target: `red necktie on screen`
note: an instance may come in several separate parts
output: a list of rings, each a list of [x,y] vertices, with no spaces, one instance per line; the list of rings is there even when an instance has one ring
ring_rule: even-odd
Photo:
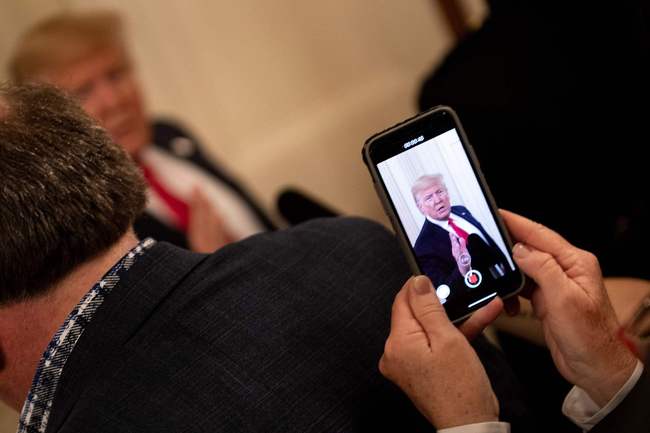
[[[142,165],[141,167],[145,178],[149,185],[159,196],[165,203],[174,216],[176,221],[176,226],[184,232],[186,232],[189,224],[189,208],[188,204],[172,194],[164,187],[156,177],[150,168]]]
[[[463,238],[467,244],[469,234],[455,224],[452,218],[448,218],[448,222],[450,226],[460,238]]]

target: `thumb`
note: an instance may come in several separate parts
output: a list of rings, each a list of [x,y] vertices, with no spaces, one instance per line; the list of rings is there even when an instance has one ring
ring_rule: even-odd
[[[448,318],[444,309],[433,289],[431,282],[426,276],[418,276],[413,279],[408,294],[408,299],[413,315],[425,331],[429,335],[438,333],[440,329],[445,327],[451,323]]]

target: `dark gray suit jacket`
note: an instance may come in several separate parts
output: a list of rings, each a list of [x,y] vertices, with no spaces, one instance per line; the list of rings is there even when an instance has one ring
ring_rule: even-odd
[[[403,394],[379,375],[377,367],[389,329],[390,309],[394,296],[410,273],[394,237],[379,226],[359,219],[333,219],[313,221],[290,230],[258,235],[226,247],[209,256],[191,253],[164,243],[157,244],[143,256],[113,290],[86,329],[66,365],[54,401],[47,432],[111,432],[374,432],[386,429],[431,432],[431,426],[416,412]],[[505,371],[495,351],[483,342],[476,348],[489,365],[488,370],[503,376]],[[497,390],[503,411],[521,415],[516,399]]]

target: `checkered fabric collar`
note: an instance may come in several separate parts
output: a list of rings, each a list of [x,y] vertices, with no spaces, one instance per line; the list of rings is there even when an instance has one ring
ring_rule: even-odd
[[[55,392],[67,360],[74,349],[81,335],[97,310],[112,290],[141,256],[157,242],[153,239],[147,238],[141,242],[124,256],[84,296],[70,314],[51,340],[39,363],[29,392],[21,413],[17,433],[42,433],[46,431]]]

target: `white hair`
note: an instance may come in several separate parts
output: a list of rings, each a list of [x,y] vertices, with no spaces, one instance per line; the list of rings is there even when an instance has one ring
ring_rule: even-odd
[[[411,191],[416,204],[419,204],[417,196],[422,192],[428,188],[435,184],[439,184],[446,188],[443,178],[442,174],[435,174],[431,175],[422,175],[412,184]]]

